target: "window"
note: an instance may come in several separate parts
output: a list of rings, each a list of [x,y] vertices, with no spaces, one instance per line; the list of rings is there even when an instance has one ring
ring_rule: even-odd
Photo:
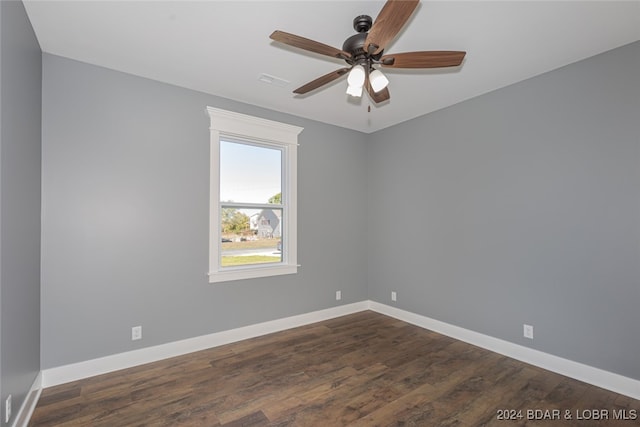
[[[209,107],[207,111],[211,119],[210,220],[209,282],[216,282],[297,273],[297,211],[296,206],[297,184],[297,137],[303,128]]]

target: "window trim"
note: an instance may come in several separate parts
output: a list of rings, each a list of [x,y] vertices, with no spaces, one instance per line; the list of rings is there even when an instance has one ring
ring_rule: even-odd
[[[297,158],[298,136],[304,128],[287,124],[211,107],[207,107],[207,112],[210,118],[210,180],[209,243],[209,283],[255,278],[297,273]],[[281,263],[275,264],[242,266],[221,268],[219,264],[221,256],[220,207],[220,144],[221,136],[250,143],[275,146],[282,150],[282,198],[284,202],[282,232],[285,237],[282,241],[283,258]]]

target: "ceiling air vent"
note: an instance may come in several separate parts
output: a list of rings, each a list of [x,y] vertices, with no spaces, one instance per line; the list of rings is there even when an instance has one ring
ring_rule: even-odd
[[[285,87],[291,83],[285,79],[279,78],[268,74],[262,73],[258,78],[259,81],[279,87]]]

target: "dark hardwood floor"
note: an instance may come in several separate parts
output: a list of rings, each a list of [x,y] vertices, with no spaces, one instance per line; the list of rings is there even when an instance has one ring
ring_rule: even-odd
[[[640,426],[640,401],[579,382],[370,311],[366,311],[290,330],[45,389],[29,426],[324,426],[588,426]],[[622,416],[636,420],[613,420]],[[596,416],[608,419],[592,420]]]

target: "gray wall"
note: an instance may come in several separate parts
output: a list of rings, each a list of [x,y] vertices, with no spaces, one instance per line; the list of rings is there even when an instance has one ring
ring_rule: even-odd
[[[373,134],[368,143],[368,290],[370,299],[391,305],[390,290],[398,291],[397,307],[449,323],[637,379],[640,375],[638,327],[640,320],[640,199],[640,41],[546,74]],[[534,325],[534,341],[522,337],[523,323]]]
[[[1,1],[0,6],[0,325],[0,394],[2,401],[1,418],[4,423],[4,400],[11,393],[13,401],[13,421],[40,369],[40,181],[41,159],[41,52],[21,2]]]
[[[640,179],[640,96],[639,71],[640,43],[635,43],[368,136],[343,129],[49,55],[43,57],[42,366],[48,368],[334,306],[335,290],[343,290],[343,304],[368,299],[390,304],[390,290],[398,291],[397,307],[640,380],[636,326],[640,323],[640,198],[636,187]],[[208,105],[303,126],[299,156],[299,274],[219,284],[207,284],[208,196],[208,119],[203,110]],[[535,341],[522,338],[522,323],[535,325]],[[131,342],[130,327],[142,324],[144,340]]]
[[[45,54],[43,58],[42,359],[44,369],[143,347],[160,344],[366,299],[366,254],[362,247],[366,226],[364,218],[366,208],[365,135],[355,132]],[[302,265],[297,275],[214,284],[207,283],[208,238],[209,120],[205,110],[208,105],[304,127],[298,152],[299,198],[298,261]],[[131,326],[143,325],[143,341],[131,342]],[[342,290],[343,301],[335,301],[335,290]]]

